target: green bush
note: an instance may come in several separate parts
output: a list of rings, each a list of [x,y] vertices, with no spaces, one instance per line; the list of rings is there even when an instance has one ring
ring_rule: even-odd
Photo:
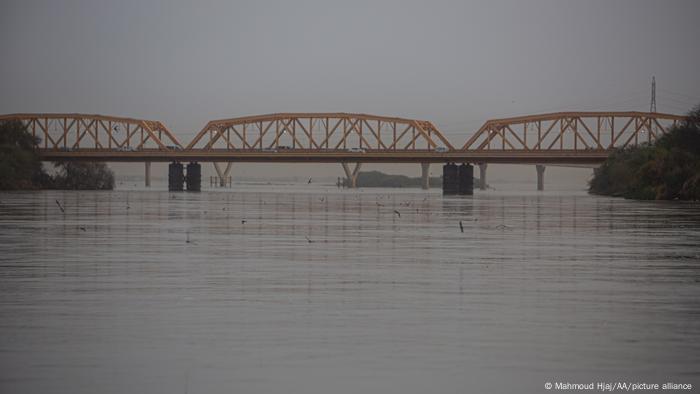
[[[589,185],[589,192],[602,195],[621,196],[626,198],[648,200],[668,200],[673,199],[700,200],[700,106],[689,114],[687,119],[664,135],[651,145],[646,144],[617,150],[598,168],[594,171],[594,175]]]
[[[84,190],[113,190],[115,182],[113,173],[104,163],[90,162],[62,162],[54,164],[60,169],[57,174],[53,177],[53,188],[61,189]]]
[[[32,189],[45,188],[94,190],[114,188],[114,174],[104,163],[63,162],[55,164],[59,170],[56,176],[51,177],[44,171],[37,151],[39,140],[30,134],[21,121],[2,121],[0,125],[0,190]]]
[[[39,141],[28,132],[22,122],[18,121],[2,121],[0,124],[0,190],[26,189],[36,187],[34,181],[39,178],[43,173],[41,162],[36,152],[36,148]]]

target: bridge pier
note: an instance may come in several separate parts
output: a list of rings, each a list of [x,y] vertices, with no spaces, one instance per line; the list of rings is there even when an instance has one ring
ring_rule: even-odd
[[[482,190],[486,190],[487,186],[486,180],[487,178],[487,163],[479,163],[480,180],[479,189]]]
[[[473,195],[473,186],[474,172],[474,168],[471,164],[467,164],[463,163],[463,164],[459,166],[459,170],[458,174],[459,178],[459,185],[458,194],[463,195]]]
[[[351,171],[348,163],[342,162],[342,166],[346,175],[346,183],[347,187],[352,188],[357,188],[357,179],[359,172],[362,163],[358,162],[355,166],[354,170]]]
[[[428,162],[424,162],[426,163],[421,163],[421,186],[423,190],[428,190],[430,186],[429,177],[429,171],[430,163]]]
[[[461,195],[473,195],[473,173],[474,169],[472,165],[466,163],[459,166],[453,163],[448,163],[443,166],[443,194],[448,195],[460,194]]]
[[[187,191],[201,191],[201,165],[196,162],[190,162],[187,166],[186,181],[186,185]]]
[[[539,191],[543,191],[544,189],[544,176],[545,166],[543,165],[538,164],[537,166],[536,164],[537,178],[537,190]]]
[[[146,161],[145,164],[145,187],[150,187],[151,185],[151,163],[150,161]]]
[[[458,167],[453,163],[446,163],[443,167],[443,173],[442,186],[444,195],[458,194],[459,188]]]
[[[183,191],[184,177],[183,165],[178,162],[173,162],[169,164],[168,179],[168,191]]]
[[[225,187],[226,185],[226,180],[229,176],[230,172],[232,168],[232,162],[228,162],[227,161],[225,171],[224,169],[223,171],[218,162],[213,162],[213,164],[217,173],[218,178],[220,187]]]

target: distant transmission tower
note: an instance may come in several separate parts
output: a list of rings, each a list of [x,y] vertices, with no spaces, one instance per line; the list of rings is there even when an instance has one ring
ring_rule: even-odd
[[[654,113],[657,111],[656,104],[656,87],[655,78],[656,77],[652,76],[651,89],[650,113]]]

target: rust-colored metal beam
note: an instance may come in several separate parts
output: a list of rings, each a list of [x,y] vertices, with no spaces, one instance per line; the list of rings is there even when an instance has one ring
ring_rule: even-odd
[[[106,150],[141,149],[155,147],[161,149],[181,149],[182,145],[167,127],[162,122],[132,118],[72,113],[63,114],[51,113],[41,113],[35,114],[19,113],[17,114],[0,115],[0,121],[16,120],[22,122],[34,135],[42,140],[41,146],[45,149],[64,150],[92,149],[96,148]],[[137,132],[141,133],[137,138]]]
[[[185,148],[164,124],[157,121],[99,115],[77,114],[18,114],[0,115],[0,120],[20,120],[28,131],[42,139],[40,153],[47,160],[155,161],[180,160],[217,161],[344,162],[439,162],[460,160],[476,162],[600,163],[614,148],[652,142],[686,117],[678,115],[627,111],[623,112],[560,112],[489,120],[457,150],[432,122],[420,120],[352,113],[284,113],[215,120],[208,122]]]
[[[188,145],[187,149],[201,148],[206,149],[226,148],[225,142],[230,143],[233,149],[260,149],[264,147],[272,149],[284,148],[299,149],[327,149],[331,147],[349,149],[367,149],[375,147],[395,147],[400,146],[407,150],[424,149],[434,149],[440,146],[450,149],[454,148],[440,131],[430,122],[403,118],[349,113],[278,113],[217,120],[210,121],[202,128]],[[412,134],[408,135],[404,133],[398,136],[383,131],[397,126],[410,128]],[[247,129],[247,134],[234,133],[231,141],[221,138],[224,130],[236,130],[236,127]],[[268,130],[273,126],[275,134],[268,134]],[[322,125],[322,127],[313,128],[314,123]],[[343,126],[338,134],[339,126]]]
[[[672,114],[627,111],[625,112],[560,112],[489,120],[461,146],[461,151],[472,151],[491,150],[493,141],[504,149],[517,151],[562,149],[584,150],[622,147],[653,141],[667,131],[669,127],[686,117]],[[527,126],[535,123],[538,129],[531,131]],[[527,138],[532,131],[536,143],[529,143],[533,138]]]

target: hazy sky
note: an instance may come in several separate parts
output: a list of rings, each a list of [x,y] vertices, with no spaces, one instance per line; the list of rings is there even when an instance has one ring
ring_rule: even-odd
[[[700,101],[700,1],[520,1],[382,1],[378,0],[312,1],[61,1],[3,0],[0,12],[0,73],[4,93],[0,96],[0,113],[25,112],[84,112],[163,120],[185,142],[210,119],[276,112],[311,111],[340,111],[402,116],[433,121],[458,146],[488,118],[560,110],[648,110],[651,75],[656,76],[658,111],[683,113]]]

